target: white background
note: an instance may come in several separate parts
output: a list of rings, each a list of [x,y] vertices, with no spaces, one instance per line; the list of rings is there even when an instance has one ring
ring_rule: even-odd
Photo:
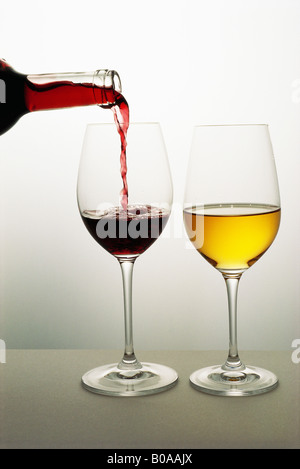
[[[241,279],[239,294],[239,349],[289,350],[293,340],[300,336],[299,308],[300,254],[299,226],[300,168],[300,0],[212,0],[130,0],[40,1],[34,0],[5,2],[1,0],[0,54],[17,70],[26,74],[71,71],[91,71],[101,68],[116,69],[121,76],[124,95],[129,102],[132,121],[160,121],[164,133],[174,184],[174,208],[167,235],[161,238],[136,262],[134,276],[134,333],[136,350],[169,349],[173,350],[226,349],[228,342],[227,298],[223,278],[188,245],[182,225],[181,206],[193,125],[200,124],[241,123],[269,123],[281,188],[282,222],[278,236],[269,251]],[[9,348],[123,348],[123,308],[121,274],[117,261],[96,244],[83,225],[77,208],[76,195],[77,172],[85,127],[88,122],[112,122],[111,112],[94,107],[33,113],[22,118],[17,125],[0,138],[0,336]]]

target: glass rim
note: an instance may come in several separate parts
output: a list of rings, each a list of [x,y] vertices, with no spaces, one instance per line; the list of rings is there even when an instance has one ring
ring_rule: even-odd
[[[265,127],[269,127],[269,124],[263,123],[236,123],[234,124],[198,124],[194,126],[194,128],[209,127],[250,127],[261,126]]]
[[[156,121],[150,121],[148,122],[130,122],[129,124],[129,128],[130,126],[145,125],[161,125],[160,122]],[[95,126],[116,126],[115,122],[96,122],[94,123],[90,123],[86,124],[86,127]]]

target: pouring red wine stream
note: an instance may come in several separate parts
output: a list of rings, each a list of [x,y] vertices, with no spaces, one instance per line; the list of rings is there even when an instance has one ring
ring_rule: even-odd
[[[123,209],[127,210],[128,198],[126,151],[126,139],[129,122],[129,108],[124,96],[120,93],[121,85],[117,72],[108,70],[101,70],[91,73],[72,73],[32,75],[27,75],[17,72],[4,60],[0,58],[0,136],[6,132],[23,116],[32,112],[93,105],[97,104],[102,107],[112,109],[114,118],[121,142],[121,151],[120,162],[123,185],[120,196],[120,202]]]

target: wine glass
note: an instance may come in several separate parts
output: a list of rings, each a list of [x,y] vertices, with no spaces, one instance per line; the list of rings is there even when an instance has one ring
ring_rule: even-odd
[[[142,363],[136,358],[133,345],[132,310],[132,281],[133,267],[137,258],[156,241],[164,228],[170,215],[173,194],[171,176],[161,128],[158,123],[133,123],[129,126],[126,143],[126,161],[122,150],[120,174],[120,138],[115,124],[88,124],[85,134],[78,176],[77,193],[79,210],[85,226],[94,239],[120,263],[123,284],[125,336],[125,347],[123,356],[119,363],[100,366],[85,373],[82,379],[83,386],[92,392],[115,396],[132,396],[156,393],[168,389],[176,384],[178,377],[176,371],[162,364]]]
[[[237,294],[239,281],[243,273],[257,261],[269,248],[276,236],[280,222],[280,197],[276,170],[269,133],[267,125],[206,125],[195,127],[192,142],[185,192],[183,216],[187,235],[198,252],[216,269],[224,276],[227,289],[229,316],[229,351],[227,359],[224,364],[204,368],[191,373],[190,380],[192,386],[201,391],[212,394],[230,396],[252,395],[269,391],[277,387],[278,379],[272,372],[256,367],[244,365],[239,357],[237,343]]]

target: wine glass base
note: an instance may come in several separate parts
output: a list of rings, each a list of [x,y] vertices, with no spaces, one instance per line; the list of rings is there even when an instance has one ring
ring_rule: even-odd
[[[134,370],[123,370],[119,368],[117,364],[106,365],[90,370],[82,376],[82,384],[84,388],[94,393],[112,396],[138,396],[158,393],[169,389],[175,385],[178,379],[176,371],[164,365],[149,363],[141,363],[142,367]]]
[[[278,378],[270,371],[260,368],[250,366],[246,366],[242,371],[234,372],[227,372],[220,366],[213,366],[198,370],[191,374],[190,379],[191,385],[196,389],[205,393],[216,395],[229,396],[249,396],[268,392],[276,388],[278,384]]]

